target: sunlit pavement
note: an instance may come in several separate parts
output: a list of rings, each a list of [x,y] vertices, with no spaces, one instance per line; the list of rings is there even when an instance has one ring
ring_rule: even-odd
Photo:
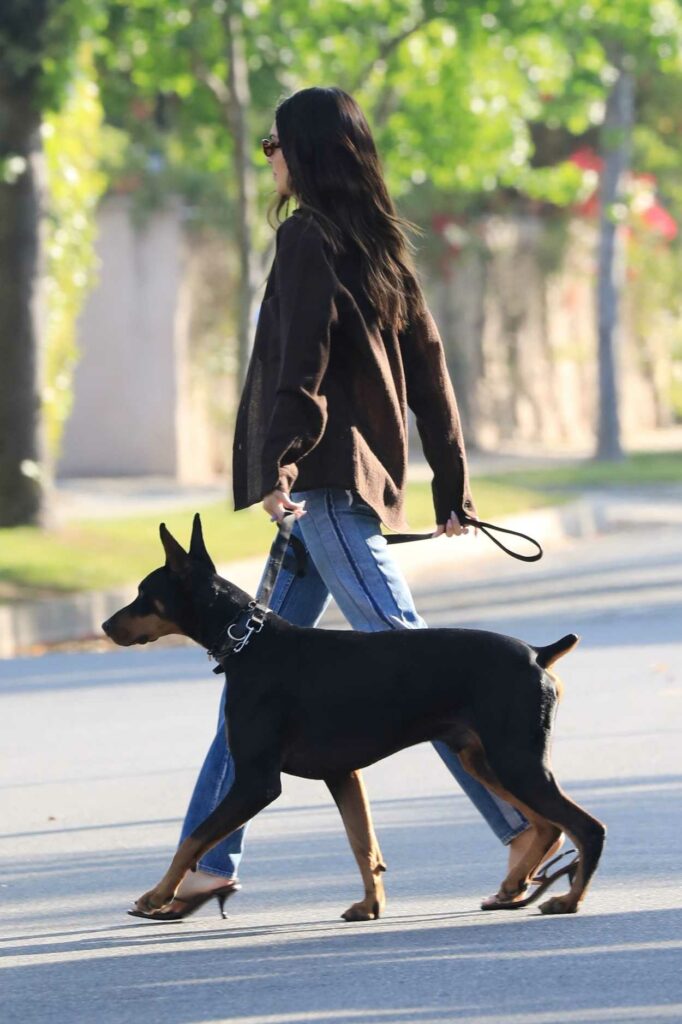
[[[535,567],[498,557],[453,573],[452,565],[415,586],[420,609],[432,625],[482,626],[544,644],[571,630],[582,634],[582,645],[560,665],[566,692],[557,723],[554,760],[558,776],[570,793],[610,827],[606,854],[583,909],[576,917],[544,918],[535,911],[488,915],[477,909],[480,898],[497,888],[504,854],[428,746],[405,752],[365,772],[387,865],[388,911],[380,922],[349,926],[337,918],[359,891],[359,879],[336,812],[323,785],[286,778],[284,796],[254,822],[241,874],[244,890],[228,904],[228,922],[207,908],[186,923],[161,926],[132,920],[123,913],[131,900],[159,878],[176,840],[181,816],[215,720],[220,686],[201,650],[189,648],[67,655],[0,663],[0,727],[2,731],[1,1018],[6,1021],[181,1022],[434,1022],[533,1023],[682,1021],[681,814],[682,800],[682,528],[643,528],[557,548]]]

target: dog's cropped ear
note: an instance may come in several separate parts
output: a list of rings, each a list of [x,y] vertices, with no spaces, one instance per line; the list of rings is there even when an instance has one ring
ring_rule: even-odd
[[[200,514],[196,513],[193,520],[192,532],[189,553],[191,558],[202,563],[210,568],[212,572],[215,572],[215,566],[206,548],[203,536]]]
[[[166,565],[171,571],[181,575],[185,574],[189,568],[189,556],[182,547],[169,532],[164,523],[161,523],[159,528],[160,536],[166,555]]]

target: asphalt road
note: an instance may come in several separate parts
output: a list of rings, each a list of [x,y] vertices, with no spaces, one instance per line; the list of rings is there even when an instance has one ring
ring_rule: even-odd
[[[230,903],[227,923],[207,909],[185,923],[162,926],[135,921],[123,914],[131,899],[157,880],[176,841],[180,819],[215,718],[219,685],[198,648],[180,648],[62,655],[0,663],[1,803],[0,1020],[11,1022],[98,1022],[288,1024],[305,1021],[338,1024],[503,1024],[682,1021],[682,897],[680,854],[682,843],[682,528],[661,525],[557,547],[537,566],[520,565],[499,555],[454,573],[451,566],[415,586],[419,607],[432,625],[476,625],[544,644],[571,630],[582,634],[582,645],[561,664],[566,691],[557,726],[553,763],[566,790],[609,825],[607,850],[583,909],[576,917],[544,918],[535,911],[488,915],[477,910],[479,898],[498,887],[504,854],[428,746],[401,753],[366,772],[377,829],[389,866],[387,915],[377,923],[346,925],[337,918],[360,889],[339,819],[322,784],[287,778],[283,797],[254,822],[241,875],[245,889]]]

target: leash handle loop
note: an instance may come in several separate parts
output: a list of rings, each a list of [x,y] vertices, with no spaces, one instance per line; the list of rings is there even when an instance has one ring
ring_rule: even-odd
[[[536,539],[522,532],[503,527],[473,518],[464,513],[465,524],[477,527],[504,552],[517,559],[527,562],[534,562],[540,560],[544,553],[542,546]],[[501,540],[494,536],[491,531],[502,533],[518,537],[528,542],[538,550],[533,554],[524,554],[514,551],[506,546]]]
[[[539,560],[544,556],[543,548],[537,540],[522,532],[503,527],[498,525],[479,520],[464,513],[462,518],[465,525],[470,525],[479,529],[504,552],[512,557],[525,562],[534,562]],[[532,554],[524,554],[513,550],[505,545],[499,538],[495,537],[491,531],[502,533],[518,537],[533,545],[537,550]],[[408,534],[388,534],[384,536],[388,544],[403,543],[420,540],[427,540],[433,537],[432,533],[422,534],[412,533]]]

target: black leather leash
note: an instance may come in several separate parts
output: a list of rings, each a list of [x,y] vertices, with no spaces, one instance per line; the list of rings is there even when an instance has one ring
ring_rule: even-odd
[[[300,577],[305,574],[306,551],[300,540],[291,533],[296,520],[294,513],[286,513],[279,522],[276,536],[273,542],[256,598],[238,612],[224,627],[207,655],[221,662],[233,653],[239,653],[248,643],[254,633],[259,633],[270,610],[269,603],[278,575],[285,562],[289,559],[288,569]],[[464,523],[481,529],[497,546],[512,557],[527,562],[538,561],[543,555],[543,549],[537,540],[521,532],[502,527],[464,515]],[[495,537],[491,531],[503,533],[521,538],[538,548],[534,554],[523,554],[512,550]],[[393,544],[432,539],[433,533],[385,534],[387,544]],[[220,663],[213,671],[217,674],[225,670]]]
[[[534,562],[540,560],[544,553],[542,547],[538,541],[524,533],[479,520],[464,514],[463,521],[464,525],[477,527],[494,543],[507,554],[519,560],[527,562]],[[492,531],[502,533],[518,537],[532,544],[537,550],[532,554],[523,554],[507,547],[503,542],[493,535]],[[419,534],[414,533],[404,534],[385,534],[388,545],[421,540],[427,540],[433,537],[433,533]]]

